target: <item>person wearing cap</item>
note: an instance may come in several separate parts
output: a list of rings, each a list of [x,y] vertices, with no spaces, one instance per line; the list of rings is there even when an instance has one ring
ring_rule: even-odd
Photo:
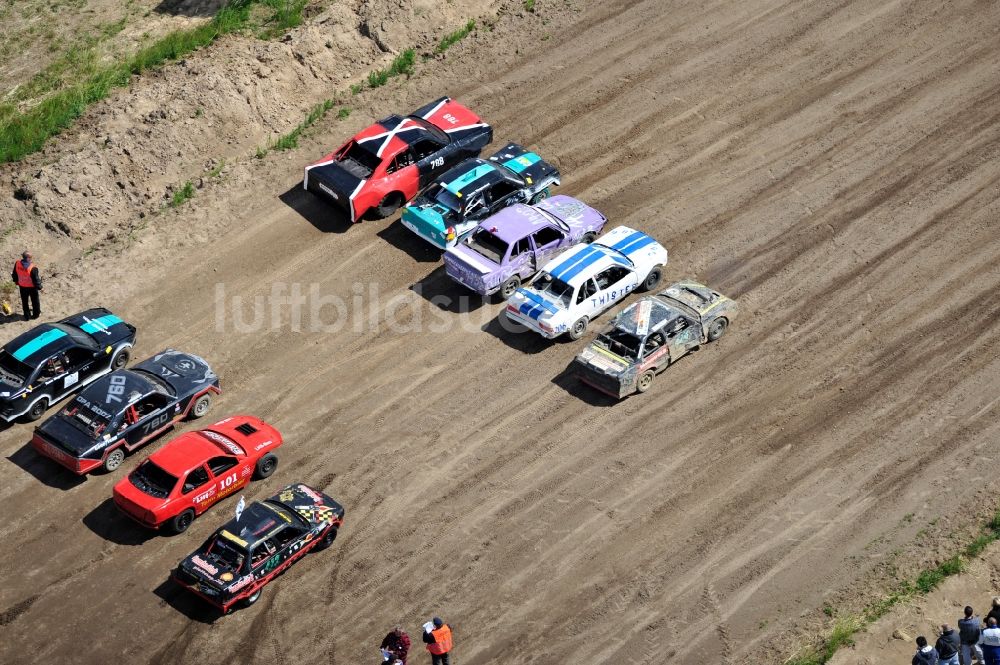
[[[987,621],[987,626],[982,632],[982,636],[981,647],[986,665],[1000,665],[1000,629],[996,618],[991,617]]]
[[[924,636],[918,636],[916,639],[917,650],[911,661],[911,665],[939,665],[939,658],[937,650],[929,644]]]
[[[983,663],[983,653],[979,645],[981,639],[982,625],[978,617],[974,615],[974,609],[967,605],[964,609],[964,618],[959,619],[958,624],[961,646],[961,665],[971,665],[974,658],[978,663]]]
[[[381,643],[380,647],[385,655],[387,652],[392,658],[386,657],[387,661],[394,659],[399,660],[404,665],[406,665],[408,654],[411,644],[410,638],[406,632],[402,630],[400,626],[395,626],[393,630],[386,634]]]
[[[449,654],[452,648],[452,636],[450,627],[446,624],[438,617],[434,617],[430,623],[424,625],[424,630],[422,638],[425,645],[432,658],[432,665],[450,665]]]
[[[36,319],[40,316],[40,306],[39,293],[42,289],[42,284],[38,268],[33,262],[31,252],[23,251],[21,260],[15,262],[11,276],[13,281],[19,288],[25,320]],[[29,300],[31,305],[29,309]]]
[[[958,633],[947,624],[941,624],[941,633],[935,644],[935,648],[938,652],[939,658],[939,665],[960,665],[959,660],[959,654],[961,643]]]

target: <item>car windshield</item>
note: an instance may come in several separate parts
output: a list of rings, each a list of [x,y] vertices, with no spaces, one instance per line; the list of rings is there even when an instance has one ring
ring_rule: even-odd
[[[569,307],[571,303],[574,290],[571,285],[561,280],[555,278],[548,273],[543,272],[533,284],[532,288],[542,293],[547,293],[557,298],[565,307]]]
[[[437,191],[433,196],[434,200],[438,203],[455,212],[461,212],[463,207],[463,203],[461,199],[444,187],[439,187]]]
[[[141,375],[152,383],[161,393],[171,396],[175,396],[176,394],[172,386],[155,374],[139,368],[136,368],[131,371]]]
[[[0,380],[9,385],[17,387],[22,386],[30,375],[31,371],[30,367],[17,359],[6,351],[0,351]]]
[[[442,130],[421,117],[410,115],[408,119],[418,124],[431,134],[437,142],[443,145],[450,143],[450,137]]]
[[[217,562],[224,563],[234,570],[238,570],[242,568],[246,553],[244,549],[220,535],[215,538],[209,545],[205,553]]]
[[[81,395],[63,409],[61,415],[76,427],[81,430],[96,437],[106,430],[115,416],[91,403]]]
[[[468,247],[485,257],[498,264],[500,264],[508,249],[508,244],[486,229],[479,226],[465,241]]]
[[[618,328],[614,328],[609,332],[598,335],[598,341],[604,345],[607,349],[624,357],[634,360],[638,358],[639,350],[642,343],[642,339],[627,331]]]
[[[145,493],[157,498],[166,498],[175,486],[178,479],[161,468],[151,460],[147,459],[130,474],[130,480],[136,487]]]
[[[537,207],[535,209],[544,216],[548,218],[555,225],[566,233],[570,232],[570,228],[568,224],[548,211]]]

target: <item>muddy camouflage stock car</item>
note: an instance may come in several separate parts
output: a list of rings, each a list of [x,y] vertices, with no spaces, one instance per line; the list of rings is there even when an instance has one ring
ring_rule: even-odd
[[[304,484],[291,484],[269,499],[251,504],[237,517],[220,528],[197,550],[181,562],[171,576],[175,582],[225,612],[237,605],[248,606],[259,600],[263,587],[310,551],[324,549],[333,543],[344,518],[344,508],[329,496]]]
[[[737,312],[737,306],[734,301],[701,284],[687,281],[677,283],[654,296],[648,296],[622,311],[609,325],[573,362],[573,371],[581,381],[607,394],[620,398],[635,392],[645,392],[651,386],[655,375],[683,356],[705,343],[714,341],[724,334]]]
[[[128,369],[116,370],[87,387],[59,412],[46,420],[35,429],[32,444],[36,451],[78,474],[86,474],[100,467],[112,472],[123,462],[126,454],[144,445],[186,417],[201,417],[209,411],[213,395],[221,392],[218,378],[205,361],[197,356],[168,349]]]

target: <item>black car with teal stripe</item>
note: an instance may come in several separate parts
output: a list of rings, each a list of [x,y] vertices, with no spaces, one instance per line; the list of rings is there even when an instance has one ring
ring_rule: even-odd
[[[448,171],[402,212],[401,221],[406,227],[431,244],[442,249],[453,246],[487,217],[508,206],[518,203],[535,203],[548,197],[552,186],[561,184],[559,170],[535,153],[517,144],[511,143],[487,159],[475,158],[467,160]]]
[[[55,322],[42,324],[18,336],[0,349],[0,419],[9,422],[23,415],[29,421],[37,420],[53,404],[111,371],[126,366],[136,338],[136,328],[104,308],[94,308]]]

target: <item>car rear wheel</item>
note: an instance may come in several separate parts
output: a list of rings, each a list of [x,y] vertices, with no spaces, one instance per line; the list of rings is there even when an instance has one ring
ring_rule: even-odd
[[[125,450],[119,446],[107,454],[103,465],[105,470],[110,472],[116,470],[123,462],[125,458]]]
[[[655,266],[648,274],[643,282],[642,287],[643,291],[650,291],[656,288],[660,284],[662,277],[662,270],[661,266]]]
[[[530,204],[535,204],[541,201],[550,197],[550,192],[549,188],[545,188],[533,196],[530,201]]]
[[[195,419],[200,418],[207,414],[210,409],[212,401],[212,398],[210,394],[206,393],[198,397],[190,411],[190,418]]]
[[[328,529],[319,543],[315,546],[314,551],[321,551],[331,546],[336,539],[338,531],[338,527],[334,526]]]
[[[586,233],[585,233],[581,239],[581,242],[585,244],[591,244],[596,240],[597,236],[596,232],[591,231]]]
[[[403,202],[403,196],[397,192],[392,192],[384,197],[376,208],[376,212],[379,218],[386,218],[394,214],[401,206]]]
[[[252,605],[258,601],[262,594],[263,587],[259,588],[241,601],[241,606],[248,607]]]
[[[47,410],[49,406],[48,398],[43,397],[34,403],[25,415],[25,419],[30,422],[36,421],[42,417]]]
[[[272,454],[267,454],[258,460],[255,471],[255,477],[258,479],[263,479],[268,477],[273,474],[278,464],[278,458]]]
[[[502,298],[506,300],[508,298],[521,286],[521,279],[517,276],[513,276],[504,282],[500,287],[498,292]]]
[[[724,317],[719,317],[713,321],[709,328],[708,335],[708,341],[714,341],[721,337],[726,331],[728,327],[728,320]]]
[[[576,340],[580,339],[587,330],[589,323],[587,317],[582,317],[573,324],[568,332],[569,339]]]
[[[130,349],[126,347],[119,350],[114,356],[111,363],[112,370],[118,370],[125,367],[130,359]]]
[[[170,527],[173,533],[179,534],[187,530],[195,518],[195,514],[193,509],[187,509],[174,517],[170,522]]]
[[[637,391],[640,393],[645,393],[650,387],[654,378],[654,372],[651,370],[647,370],[640,375],[637,382]]]

